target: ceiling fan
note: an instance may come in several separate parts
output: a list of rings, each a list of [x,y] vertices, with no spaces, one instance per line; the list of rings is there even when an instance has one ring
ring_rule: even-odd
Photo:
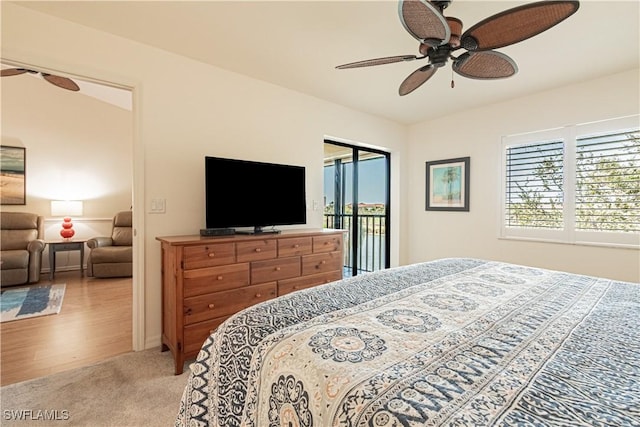
[[[419,53],[423,56],[407,55],[400,55],[366,60],[340,65],[335,68],[340,69],[356,68],[417,60],[428,58],[429,63],[417,69],[402,82],[399,88],[399,95],[403,96],[412,92],[423,84],[451,59],[453,71],[462,76],[477,79],[498,79],[513,76],[517,71],[517,65],[509,56],[493,50],[523,41],[547,30],[573,15],[579,9],[579,1],[540,1],[512,8],[486,18],[462,33],[462,21],[454,17],[443,17],[443,11],[450,5],[451,0],[436,1],[418,0],[400,0],[398,10],[401,23],[410,34],[419,41]],[[457,56],[452,54],[459,49],[467,51]]]
[[[24,74],[26,73],[33,74],[40,74],[47,81],[52,84],[61,88],[66,89],[72,91],[79,91],[79,86],[72,80],[68,78],[64,77],[36,71],[23,68],[10,68],[0,70],[0,76],[5,77]]]

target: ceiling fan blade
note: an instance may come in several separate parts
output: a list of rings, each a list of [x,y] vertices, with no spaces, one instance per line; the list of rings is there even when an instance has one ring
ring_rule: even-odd
[[[463,33],[461,40],[462,47],[470,51],[483,51],[507,46],[530,38],[551,28],[574,14],[579,9],[579,1],[539,1],[509,9],[485,19],[473,26]]]
[[[79,91],[79,86],[72,80],[68,78],[49,74],[45,73],[41,73],[44,79],[50,83],[59,87],[72,91]]]
[[[1,77],[17,75],[23,74],[27,72],[28,70],[21,68],[13,68],[9,69],[3,69],[0,71],[0,75]]]
[[[400,0],[398,8],[399,16],[402,24],[407,31],[415,38],[422,43],[432,46],[436,46],[448,43],[451,33],[449,26],[442,14],[431,2],[424,0]]]
[[[486,51],[482,52],[468,52],[461,55],[454,61],[452,67],[454,71],[462,76],[475,79],[497,79],[509,77],[517,73],[518,69],[516,63],[509,57],[502,53],[494,51]]]
[[[395,56],[380,58],[365,60],[336,66],[337,69],[343,69],[364,67],[371,66],[381,65],[406,61],[411,61],[424,58],[425,57],[419,57],[412,55],[398,55],[400,56]]]
[[[438,68],[430,64],[425,66],[418,69],[409,75],[402,83],[399,88],[399,95],[402,96],[406,95],[412,92],[419,87],[435,74]]]

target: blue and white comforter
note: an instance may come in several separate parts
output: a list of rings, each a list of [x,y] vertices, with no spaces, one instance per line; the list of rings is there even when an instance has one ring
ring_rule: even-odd
[[[563,426],[575,425],[616,426],[640,426],[640,285],[503,263],[469,259],[446,259],[367,274],[284,296],[252,307],[230,318],[208,338],[191,370],[175,426],[512,426],[516,425]]]

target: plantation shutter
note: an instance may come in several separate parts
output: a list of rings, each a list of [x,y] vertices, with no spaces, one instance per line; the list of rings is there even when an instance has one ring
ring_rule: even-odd
[[[564,144],[562,139],[511,146],[506,148],[505,223],[506,227],[522,228],[563,229],[563,178]]]
[[[576,230],[623,232],[640,232],[640,130],[636,129],[612,132],[596,135],[577,136],[576,141],[576,181],[575,200]]]

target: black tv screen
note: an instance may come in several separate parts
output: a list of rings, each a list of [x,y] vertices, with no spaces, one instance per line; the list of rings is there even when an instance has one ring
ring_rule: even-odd
[[[262,227],[285,225],[306,224],[305,167],[205,156],[206,229],[245,227],[254,227],[254,232],[263,232]]]

